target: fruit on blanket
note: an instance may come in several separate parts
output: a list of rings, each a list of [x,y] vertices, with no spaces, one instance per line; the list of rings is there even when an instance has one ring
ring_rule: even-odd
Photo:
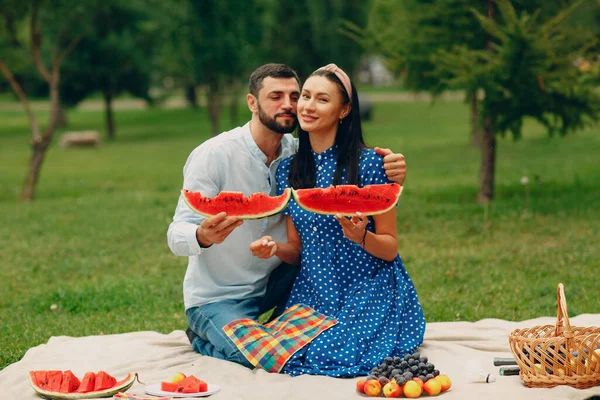
[[[176,384],[181,382],[182,381],[186,378],[186,376],[185,374],[181,372],[177,372],[173,377],[171,381],[171,383],[176,383]]]
[[[374,215],[384,213],[394,208],[398,201],[402,190],[402,186],[395,184],[380,184],[368,185],[361,188],[355,185],[343,185],[333,186],[326,188],[317,188],[293,190],[294,198],[298,205],[304,209],[318,214],[355,216],[356,212],[360,212],[366,215]]]
[[[414,380],[410,380],[403,386],[403,390],[404,394],[407,398],[417,398],[421,395],[423,390],[422,389],[420,385],[415,381]]]
[[[104,371],[99,371],[96,375],[96,377],[93,391],[100,391],[109,388],[113,387],[116,383],[116,378],[113,377]]]
[[[161,390],[166,392],[187,393],[193,393],[204,392],[208,391],[208,384],[193,375],[189,375],[182,380],[177,383],[169,382],[161,382]]]
[[[364,395],[364,386],[366,382],[366,379],[361,379],[356,382],[356,388],[359,393],[363,393]]]
[[[439,394],[441,391],[441,384],[439,380],[434,379],[430,379],[424,384],[423,389],[427,394],[431,396],[435,396]]]
[[[61,386],[59,391],[62,393],[68,393],[75,392],[80,385],[80,380],[69,370],[64,372]]]
[[[179,383],[178,391],[182,393],[188,393],[207,392],[207,384],[193,375],[189,375],[191,376],[186,377],[183,381]]]
[[[419,379],[421,378],[413,378],[412,380],[418,383],[421,388],[422,390],[424,386],[424,384],[423,380]]]
[[[371,380],[366,381],[364,385],[364,392],[367,396],[376,397],[380,395],[382,387],[378,380],[374,379],[369,379]]]
[[[407,354],[403,357],[387,357],[378,365],[373,368],[370,373],[371,378],[379,379],[384,377],[390,380],[394,379],[400,385],[414,378],[418,378],[423,383],[439,374],[439,371],[435,369],[435,365],[428,360],[427,357],[421,357],[419,353]]]
[[[165,381],[161,382],[161,389],[162,391],[173,392],[177,392],[178,387],[179,387],[178,383],[168,382],[163,382]]]
[[[392,380],[385,385],[382,390],[385,397],[388,398],[396,398],[400,397],[403,393],[403,390],[401,386],[397,384],[395,380]]]
[[[443,375],[441,374],[434,378],[434,379],[438,381],[441,385],[441,391],[444,392],[448,390],[451,387],[452,383],[450,379],[447,375]]]
[[[136,373],[129,374],[125,379],[118,381],[104,371],[100,371],[96,374],[92,372],[87,372],[81,382],[70,370],[64,371],[41,371],[29,371],[29,380],[32,387],[39,396],[49,399],[63,400],[72,400],[105,397],[110,397],[119,392],[129,389],[133,384],[137,377]],[[96,383],[103,389],[95,390]],[[113,382],[111,387],[103,387],[111,383]]]
[[[245,197],[242,192],[231,192],[223,191],[213,198],[203,196],[200,192],[195,192],[183,189],[181,193],[183,198],[189,207],[194,211],[202,215],[209,217],[224,211],[229,216],[234,216],[240,219],[259,219],[274,215],[282,211],[286,206],[291,196],[291,189],[287,188],[282,195],[273,197],[263,193],[255,193]]]

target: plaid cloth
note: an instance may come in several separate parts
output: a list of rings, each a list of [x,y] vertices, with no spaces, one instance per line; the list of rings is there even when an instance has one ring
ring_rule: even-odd
[[[279,317],[267,324],[263,325],[251,319],[242,319],[236,320],[223,327],[224,332],[247,359],[250,363],[267,371],[278,373],[293,354],[302,348],[323,332],[338,323],[336,320],[318,312],[306,305],[298,304],[289,308]]]

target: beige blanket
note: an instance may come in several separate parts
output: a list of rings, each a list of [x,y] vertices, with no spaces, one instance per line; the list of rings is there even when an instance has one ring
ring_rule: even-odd
[[[236,364],[202,356],[192,351],[183,331],[175,331],[167,335],[151,332],[138,332],[123,334],[75,338],[71,337],[53,337],[45,344],[30,349],[21,360],[0,371],[0,399],[37,399],[35,392],[28,386],[27,371],[39,369],[70,369],[80,378],[87,371],[105,370],[120,380],[129,372],[138,372],[142,382],[149,384],[169,379],[178,371],[194,375],[208,382],[219,385],[222,390],[210,398],[222,400],[231,399],[283,399],[287,400],[306,399],[324,399],[328,400],[362,398],[355,390],[355,379],[338,379],[320,376],[302,376],[293,378],[285,375],[270,374],[262,370],[249,370]],[[462,399],[586,399],[595,395],[600,396],[600,385],[583,391],[564,386],[548,389],[533,389],[524,387],[518,376],[497,376],[497,382],[489,384],[467,382],[468,371],[467,366],[477,359],[488,373],[498,374],[498,367],[492,366],[493,357],[511,357],[507,335],[514,329],[555,323],[555,318],[540,318],[516,323],[494,319],[486,319],[474,323],[462,322],[428,323],[424,343],[420,351],[444,373],[450,376],[453,382],[453,388],[439,396],[441,400]],[[600,326],[600,314],[587,314],[571,318],[573,326]],[[143,394],[144,385],[137,383],[127,392]]]

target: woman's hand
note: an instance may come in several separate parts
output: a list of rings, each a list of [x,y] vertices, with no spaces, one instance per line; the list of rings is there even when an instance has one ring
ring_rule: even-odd
[[[363,214],[357,211],[356,215],[351,217],[352,218],[347,218],[338,214],[334,216],[340,223],[342,227],[344,236],[355,243],[361,244],[365,236],[366,228],[368,222],[368,218]]]
[[[272,257],[276,254],[278,247],[277,243],[269,236],[265,236],[260,239],[255,241],[250,244],[250,248],[252,255],[262,259],[267,259]]]

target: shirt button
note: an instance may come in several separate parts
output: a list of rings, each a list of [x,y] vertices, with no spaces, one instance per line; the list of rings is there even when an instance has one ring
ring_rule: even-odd
[[[318,160],[321,160],[322,156],[321,158],[321,155],[318,155],[317,159],[318,157]]]
[[[313,226],[313,231],[317,232],[316,231],[318,230],[316,226],[314,228]]]
[[[318,170],[322,170],[322,166],[320,166],[319,165]]]

